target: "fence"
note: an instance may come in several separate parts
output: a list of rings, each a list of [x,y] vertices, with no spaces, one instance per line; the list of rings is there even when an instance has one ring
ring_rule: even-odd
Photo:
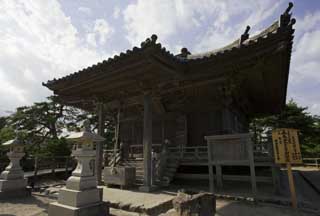
[[[47,157],[42,156],[40,157],[24,157],[20,162],[21,166],[25,173],[26,172],[33,172],[33,176],[37,176],[38,172],[42,170],[51,170],[51,173],[55,173],[55,171],[59,169],[59,170],[64,169],[66,173],[76,166],[76,162],[75,159],[69,156],[59,156]],[[5,169],[5,167],[9,165],[9,160],[5,159],[5,160],[0,161],[0,172]]]
[[[303,158],[303,162],[305,166],[314,166],[319,169],[320,167],[320,158]]]

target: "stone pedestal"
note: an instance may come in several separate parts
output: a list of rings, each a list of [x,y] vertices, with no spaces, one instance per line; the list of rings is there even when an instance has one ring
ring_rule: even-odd
[[[216,211],[216,201],[215,196],[211,193],[200,193],[192,195],[191,194],[183,193],[179,192],[177,196],[173,201],[173,206],[177,214],[175,215],[180,216],[198,216],[215,215]]]
[[[104,180],[105,185],[119,185],[126,188],[134,185],[136,180],[136,172],[135,167],[105,167],[103,172]]]
[[[29,194],[26,188],[27,184],[27,179],[24,178],[24,173],[20,165],[20,161],[24,154],[23,152],[17,152],[11,151],[7,153],[8,158],[10,159],[10,163],[1,174],[0,177],[0,199],[2,198],[15,197],[21,197],[25,196]]]
[[[67,180],[66,187],[60,190],[58,201],[49,205],[49,216],[89,216],[104,216],[108,213],[108,208],[107,204],[102,201],[102,189],[97,187],[97,180],[94,174],[94,165],[93,167],[91,161],[95,156],[95,150],[85,149],[77,149],[73,151],[73,156],[77,157],[78,163],[76,168],[73,172],[71,177]]]

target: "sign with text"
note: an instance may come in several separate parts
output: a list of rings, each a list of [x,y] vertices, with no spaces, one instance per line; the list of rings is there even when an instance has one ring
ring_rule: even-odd
[[[293,164],[298,164],[302,163],[302,159],[301,154],[299,141],[298,136],[298,130],[296,129],[280,128],[273,131],[272,132],[272,136],[274,151],[275,163],[280,164],[292,163]]]

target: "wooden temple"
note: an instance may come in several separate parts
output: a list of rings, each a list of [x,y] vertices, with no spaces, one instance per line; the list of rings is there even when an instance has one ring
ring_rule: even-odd
[[[49,81],[43,84],[51,90],[66,104],[98,113],[100,121],[98,133],[103,134],[103,121],[104,116],[117,114],[117,140],[115,148],[118,150],[121,142],[122,160],[134,166],[141,165],[142,184],[146,188],[151,187],[154,174],[153,152],[158,152],[162,166],[159,179],[169,183],[173,179],[208,179],[211,175],[220,187],[223,180],[241,180],[255,181],[277,183],[276,167],[272,157],[272,145],[268,146],[259,152],[252,141],[248,163],[238,163],[237,157],[241,148],[228,145],[229,141],[219,146],[220,155],[230,152],[227,163],[219,162],[218,158],[224,161],[223,157],[212,158],[208,149],[218,149],[210,147],[210,137],[226,138],[249,133],[249,121],[254,117],[278,113],[284,108],[285,104],[295,19],[291,19],[291,4],[278,20],[259,34],[249,37],[249,26],[239,38],[228,46],[209,52],[197,54],[190,53],[187,48],[183,48],[179,54],[175,55],[166,50],[157,40],[157,36],[153,35],[141,43],[141,47],[137,47],[62,78]],[[251,166],[251,174],[236,176],[229,170],[226,175],[224,166],[231,166],[236,174],[238,166]],[[97,148],[98,156],[96,162],[98,179],[101,179],[102,150],[101,143]],[[270,171],[270,176],[259,176],[258,167],[267,167]],[[213,166],[208,162],[210,158],[214,161]],[[245,142],[250,142],[247,138]]]

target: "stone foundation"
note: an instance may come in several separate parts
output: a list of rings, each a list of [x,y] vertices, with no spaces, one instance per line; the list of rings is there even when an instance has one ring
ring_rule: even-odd
[[[215,215],[216,209],[216,201],[215,196],[211,193],[201,193],[193,195],[188,194],[179,192],[177,196],[173,201],[173,206],[176,212],[176,216],[208,216]]]
[[[103,202],[100,202],[84,206],[78,207],[73,207],[68,205],[64,205],[57,202],[53,202],[55,203],[50,203],[49,207],[48,212],[50,216],[104,216],[109,215],[109,212],[107,204]]]

